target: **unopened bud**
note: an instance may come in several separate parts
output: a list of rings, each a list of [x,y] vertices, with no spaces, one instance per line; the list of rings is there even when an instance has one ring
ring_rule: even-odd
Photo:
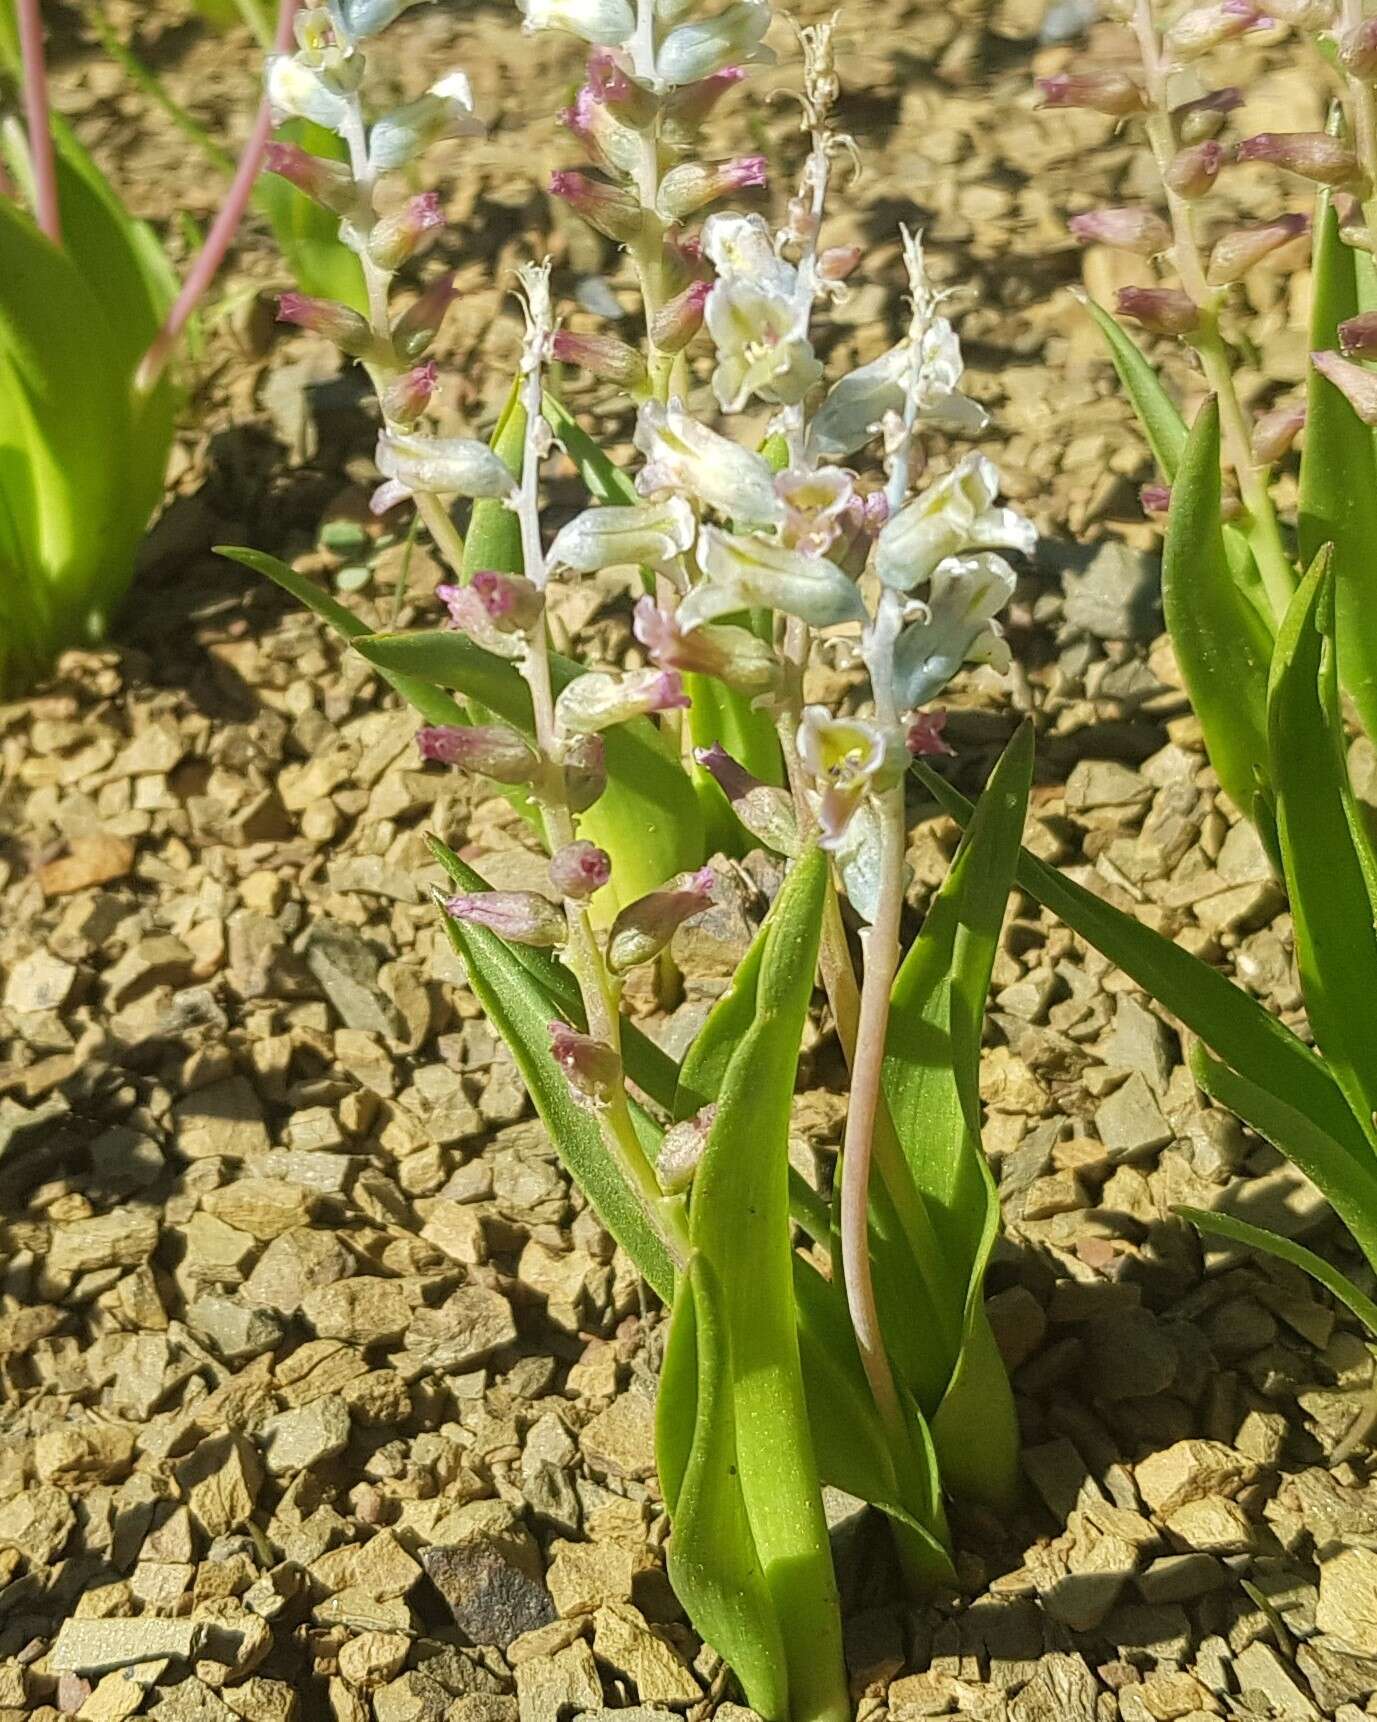
[[[430,345],[438,333],[449,305],[457,295],[453,272],[447,272],[430,283],[396,321],[392,329],[392,345],[403,362],[419,358]]]
[[[549,866],[549,878],[562,897],[584,901],[609,882],[611,875],[611,861],[607,852],[587,840],[580,839],[563,846],[552,857]]]
[[[1160,483],[1149,483],[1140,487],[1139,500],[1145,514],[1154,518],[1164,518],[1169,511],[1171,499],[1171,487]]]
[[[486,443],[474,438],[440,438],[420,434],[383,431],[375,448],[375,464],[386,479],[394,480],[410,492],[495,498],[506,496],[514,487],[514,479],[503,461]]]
[[[412,198],[399,210],[379,220],[368,235],[366,244],[370,259],[381,268],[390,272],[396,270],[414,254],[425,237],[444,224],[444,215],[436,192],[425,192]]]
[[[624,908],[616,917],[608,934],[606,960],[611,973],[620,974],[651,961],[666,947],[680,924],[710,906],[714,879],[711,869],[705,868],[685,877],[679,887],[651,893]]]
[[[1125,73],[1107,70],[1094,72],[1064,72],[1034,80],[1044,108],[1082,108],[1117,118],[1143,112],[1148,104],[1142,86]]]
[[[1254,459],[1263,465],[1269,465],[1278,460],[1289,451],[1306,422],[1306,409],[1303,403],[1289,403],[1277,407],[1260,416],[1254,424],[1251,436],[1251,448]]]
[[[661,182],[657,203],[658,213],[667,221],[680,220],[695,213],[710,203],[735,191],[763,187],[767,178],[765,157],[756,155],[737,158],[718,164],[687,162],[670,169]]]
[[[1338,38],[1337,53],[1344,70],[1353,76],[1366,81],[1377,79],[1377,17],[1368,17],[1355,27]]]
[[[1181,149],[1167,166],[1163,177],[1169,188],[1183,198],[1196,199],[1205,195],[1211,190],[1226,159],[1225,151],[1222,145],[1213,139],[1206,139]]]
[[[555,331],[551,344],[551,355],[558,362],[577,366],[602,379],[616,384],[627,391],[636,400],[643,399],[649,387],[649,374],[642,355],[627,343],[606,334],[580,334],[561,328]]]
[[[345,163],[317,156],[291,143],[274,141],[266,146],[263,165],[265,171],[283,178],[316,202],[342,216],[350,216],[358,210],[359,198],[353,174]]]
[[[437,595],[448,609],[448,626],[464,633],[484,650],[511,661],[517,661],[525,655],[527,648],[527,631],[510,625],[504,620],[497,620],[490,613],[474,583],[466,585],[442,584],[436,587]]]
[[[1377,312],[1365,312],[1344,320],[1338,326],[1339,349],[1345,357],[1355,359],[1371,359],[1377,356]]]
[[[489,617],[497,626],[528,634],[540,620],[544,610],[544,598],[539,588],[526,577],[492,570],[479,570],[472,575],[470,586]]]
[[[564,1074],[576,1096],[585,1103],[596,1108],[607,1104],[622,1085],[622,1063],[613,1048],[586,1035],[575,1031],[566,1024],[556,1020],[549,1024],[552,1057]]]
[[[1127,287],[1117,290],[1116,305],[1117,314],[1132,319],[1153,333],[1181,336],[1191,333],[1199,324],[1199,310],[1190,296],[1180,289],[1140,287]]]
[[[1266,19],[1253,0],[1216,0],[1216,3],[1195,8],[1182,15],[1163,34],[1163,49],[1168,60],[1180,63],[1195,59],[1215,47],[1254,29]]]
[[[369,138],[369,166],[374,175],[403,168],[431,144],[450,138],[481,135],[486,128],[474,112],[471,88],[464,73],[454,72],[441,79],[422,96],[382,116],[373,126]]]
[[[656,1177],[661,1189],[667,1194],[679,1194],[688,1188],[707,1145],[718,1109],[714,1103],[706,1106],[692,1117],[671,1126],[662,1136],[655,1164]]]
[[[543,947],[563,944],[568,931],[563,911],[542,894],[528,891],[490,891],[453,896],[444,902],[444,910],[451,918],[484,928],[510,943]]]
[[[1154,211],[1136,206],[1101,209],[1074,216],[1067,222],[1071,233],[1083,243],[1098,243],[1150,257],[1165,252],[1172,243],[1171,229],[1163,218]]]
[[[587,65],[588,84],[593,93],[621,122],[640,131],[652,125],[657,111],[657,101],[655,95],[631,75],[613,52],[605,48],[594,48],[589,55]]]
[[[1368,426],[1377,426],[1377,374],[1330,351],[1311,353],[1311,361],[1316,370],[1342,393],[1361,421]]]
[[[634,172],[645,146],[639,133],[622,123],[587,84],[580,88],[572,105],[559,111],[557,118],[579,141],[592,161],[599,166],[615,172],[630,174]]]
[[[681,629],[673,612],[658,608],[653,599],[645,595],[635,605],[633,631],[658,668],[708,675],[744,693],[759,694],[772,691],[780,680],[780,665],[771,647],[748,629],[739,626],[706,624],[689,630]]]
[[[505,784],[521,784],[533,782],[541,768],[538,757],[515,731],[503,725],[479,725],[471,726],[438,725],[424,727],[417,732],[417,743],[423,759],[456,766]]]
[[[707,299],[713,284],[706,281],[691,281],[689,285],[660,307],[652,316],[649,326],[650,341],[658,352],[672,354],[682,350],[702,326]]]
[[[825,248],[818,257],[818,274],[823,281],[838,282],[847,280],[858,265],[863,254],[860,245],[849,245]]]
[[[555,712],[558,727],[566,734],[593,734],[640,716],[689,707],[691,703],[678,672],[647,669],[620,675],[597,671],[585,673],[567,685],[556,701]]]
[[[1208,264],[1207,279],[1211,285],[1221,286],[1236,282],[1254,266],[1290,244],[1308,231],[1308,218],[1295,212],[1272,221],[1226,234],[1215,244]]]
[[[741,66],[728,66],[705,78],[670,91],[666,97],[661,128],[661,136],[672,148],[687,150],[694,146],[701,126],[724,93],[742,81],[747,74]]]
[[[438,367],[434,361],[427,361],[395,378],[384,387],[381,396],[383,414],[388,423],[407,428],[413,427],[434,394],[438,377]]]
[[[790,856],[797,854],[799,846],[796,814],[792,798],[786,790],[757,779],[728,754],[719,742],[708,747],[693,749],[694,762],[708,772],[727,798],[737,819],[750,835],[775,852]]]
[[[383,356],[381,346],[366,318],[349,308],[335,302],[296,292],[287,292],[279,296],[277,303],[278,320],[323,335],[348,355],[357,359],[377,359]]]
[[[644,213],[636,199],[629,191],[572,170],[561,170],[552,174],[549,183],[550,193],[565,202],[590,225],[620,243],[628,243],[639,237],[644,223]]]
[[[586,811],[598,801],[606,789],[607,779],[604,741],[600,734],[577,735],[565,746],[562,764],[566,800],[574,814]]]
[[[1355,153],[1339,140],[1319,131],[1286,133],[1263,133],[1244,140],[1238,145],[1237,156],[1240,161],[1261,161],[1275,165],[1319,183],[1333,187],[1350,184],[1361,178],[1361,169]]]
[[[910,723],[905,739],[907,751],[913,757],[953,756],[954,751],[943,737],[949,713],[944,708],[917,712]]]
[[[1213,91],[1180,105],[1171,112],[1181,144],[1189,145],[1215,136],[1223,126],[1226,116],[1241,106],[1243,102],[1242,90],[1237,87],[1229,86]]]

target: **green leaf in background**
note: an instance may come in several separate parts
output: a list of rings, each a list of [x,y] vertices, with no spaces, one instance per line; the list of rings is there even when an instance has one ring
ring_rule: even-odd
[[[362,314],[367,312],[367,298],[360,259],[339,236],[339,218],[279,175],[264,172],[255,184],[254,201],[266,216],[295,283],[305,293],[340,302]],[[293,144],[316,156],[339,161],[347,159],[346,145],[336,134],[307,120],[290,119],[274,133],[276,140]]]
[[[1278,635],[1269,692],[1268,723],[1272,778],[1276,790],[1278,834],[1295,931],[1296,956],[1309,1020],[1317,1043],[1367,1138],[1377,1143],[1377,1049],[1369,1014],[1377,997],[1377,943],[1364,869],[1350,829],[1346,801],[1347,772],[1333,641],[1335,585],[1328,549],[1319,554],[1293,600]]]
[[[812,991],[827,875],[826,857],[814,847],[793,866],[770,912],[758,978],[756,1015],[727,1066],[712,1129],[692,1187],[689,1238],[721,1283],[730,1356],[740,1478],[749,1521],[785,1646],[791,1711],[816,1722],[846,1722],[850,1714],[841,1650],[840,1617],[800,1363],[788,1218],[788,1135],[796,1067]]]
[[[1205,1233],[1235,1244],[1265,1253],[1296,1267],[1311,1276],[1354,1314],[1367,1328],[1370,1334],[1377,1339],[1377,1304],[1328,1261],[1303,1245],[1221,1212],[1180,1205],[1172,1211]]]
[[[599,504],[633,505],[642,500],[631,481],[578,423],[576,418],[557,396],[547,390],[543,397],[542,410],[556,437],[574,463],[591,499]]]
[[[1187,441],[1174,482],[1163,552],[1163,601],[1165,620],[1192,705],[1201,723],[1209,758],[1223,787],[1241,813],[1250,814],[1257,794],[1269,784],[1266,730],[1266,690],[1272,640],[1256,610],[1239,592],[1227,562],[1221,526],[1220,432],[1218,406],[1212,397],[1202,405]]]
[[[461,577],[466,584],[478,571],[489,570],[520,575],[524,566],[519,519],[501,498],[485,498],[474,501],[465,538]],[[526,415],[519,398],[520,377],[513,380],[508,397],[490,439],[490,445],[519,482],[523,463],[526,429]]]
[[[677,1289],[657,1403],[657,1460],[673,1529],[666,1562],[674,1589],[698,1632],[734,1669],[754,1710],[769,1722],[785,1722],[789,1715],[789,1683],[783,1636],[752,1531],[742,1486],[729,1321],[724,1296],[713,1269],[702,1255],[693,1255]]]
[[[1377,458],[1372,431],[1362,423],[1342,393],[1310,366],[1307,384],[1307,419],[1301,464],[1298,527],[1302,562],[1308,566],[1326,544],[1333,544],[1336,621],[1340,677],[1370,736],[1377,740],[1377,499]],[[1357,253],[1339,238],[1339,222],[1328,193],[1320,195],[1315,222],[1309,348],[1316,351],[1338,347],[1337,324],[1361,310]]]

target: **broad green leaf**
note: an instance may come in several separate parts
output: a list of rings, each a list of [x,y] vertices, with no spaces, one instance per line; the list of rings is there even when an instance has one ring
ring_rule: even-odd
[[[1202,726],[1209,757],[1223,787],[1241,813],[1250,813],[1259,788],[1267,785],[1266,694],[1272,639],[1255,609],[1238,590],[1227,562],[1221,526],[1220,430],[1217,403],[1211,398],[1201,407],[1184,450],[1173,486],[1163,553],[1163,603],[1166,622],[1191,701]]]
[[[255,184],[254,201],[269,220],[275,239],[296,285],[305,293],[340,302],[363,314],[367,312],[367,296],[359,256],[339,237],[340,218],[279,175],[264,172]],[[274,133],[278,141],[293,143],[315,156],[338,161],[347,160],[347,147],[337,135],[307,120],[290,119]]]
[[[1377,1160],[1358,1161],[1306,1116],[1270,1090],[1246,1079],[1196,1046],[1191,1057],[1192,1072],[1202,1090],[1228,1108],[1272,1144],[1316,1184],[1355,1237],[1371,1263],[1377,1269]],[[1240,1197],[1247,1202],[1246,1184]]]
[[[1350,1310],[1367,1328],[1370,1334],[1377,1339],[1377,1304],[1328,1261],[1303,1245],[1221,1212],[1182,1205],[1171,1210],[1204,1232],[1230,1242],[1271,1255],[1307,1273]]]
[[[1369,734],[1377,739],[1377,632],[1372,623],[1377,610],[1377,463],[1372,432],[1359,419],[1343,394],[1310,366],[1307,384],[1307,419],[1300,475],[1298,526],[1302,563],[1308,566],[1326,543],[1333,545],[1339,672]],[[1339,238],[1339,222],[1328,192],[1319,198],[1315,227],[1309,341],[1311,350],[1333,349],[1338,346],[1337,325],[1361,309],[1356,253]]]
[[[474,501],[464,544],[462,578],[466,583],[477,571],[488,570],[517,574],[523,570],[520,524],[516,513],[499,498],[485,498]],[[518,480],[521,476],[526,432],[526,415],[520,401],[520,377],[513,380],[507,400],[490,439],[491,446]]]
[[[657,1407],[657,1457],[673,1526],[667,1559],[671,1581],[698,1633],[734,1668],[752,1708],[769,1722],[788,1722],[789,1678],[782,1629],[753,1535],[742,1485],[729,1321],[724,1294],[708,1261],[695,1254],[677,1289]]]
[[[1363,865],[1353,842],[1346,807],[1345,739],[1338,695],[1333,637],[1335,584],[1328,550],[1321,552],[1292,601],[1278,635],[1269,691],[1268,729],[1279,838],[1294,925],[1297,960],[1309,1020],[1318,1045],[1365,1133],[1377,1143],[1377,1052],[1367,1016],[1377,995],[1377,942]]]
[[[1341,1091],[1319,1057],[1266,1009],[1220,972],[1023,850],[1016,873],[1018,884],[1119,967],[1237,1071],[1280,1095],[1357,1156],[1368,1154],[1368,1143]],[[972,803],[920,760],[912,767],[946,812],[964,826],[973,815]]]
[[[607,1148],[596,1115],[575,1100],[564,1075],[549,1052],[549,1000],[505,942],[486,929],[445,916],[445,928],[452,944],[465,963],[470,987],[488,1019],[509,1047],[528,1091],[564,1164],[594,1205],[603,1224],[624,1247],[642,1275],[663,1300],[671,1299],[675,1271],[662,1237]]]
[[[579,818],[581,834],[605,848],[613,859],[613,878],[607,890],[613,903],[620,907],[663,885],[667,878],[701,864],[704,848],[702,815],[690,783],[649,719],[639,718],[604,732],[609,787],[599,801]],[[354,648],[370,662],[397,675],[454,689],[529,736],[534,732],[529,690],[514,666],[483,651],[457,631],[438,630],[403,634],[381,634],[353,639]],[[552,681],[557,694],[582,671],[581,666],[552,654]]]
[[[721,1282],[728,1331],[741,1483],[749,1520],[784,1639],[792,1712],[822,1722],[845,1722],[849,1715],[840,1639],[840,1618],[801,1369],[788,1216],[788,1131],[799,1049],[811,997],[827,876],[826,856],[813,847],[793,866],[770,912],[759,971],[755,1017],[727,1066],[713,1126],[691,1190],[690,1239]]]

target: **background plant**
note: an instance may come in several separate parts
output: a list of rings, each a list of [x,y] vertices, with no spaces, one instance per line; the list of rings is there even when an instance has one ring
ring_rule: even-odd
[[[903,949],[905,770],[912,751],[941,751],[940,720],[924,709],[965,662],[1006,660],[996,620],[1015,579],[999,550],[1031,548],[1031,528],[996,500],[997,474],[976,454],[918,490],[929,429],[979,430],[983,415],[960,393],[961,353],[913,237],[904,236],[911,311],[902,340],[819,398],[812,320],[859,260],[819,242],[834,165],[854,148],[831,123],[837,89],[830,28],[804,32],[806,164],[780,232],[757,216],[712,214],[695,244],[679,224],[760,169],[694,159],[697,119],[761,46],[769,15],[761,0],[739,0],[714,18],[617,0],[527,1],[527,27],[560,26],[596,44],[568,121],[604,175],[559,174],[556,190],[626,247],[643,289],[647,346],[560,330],[545,265],[521,269],[524,347],[512,398],[489,444],[423,428],[437,368],[425,358],[453,288],[443,275],[394,313],[392,279],[433,225],[430,193],[395,202],[385,181],[433,140],[477,127],[461,73],[368,126],[361,106],[365,43],[401,6],[311,8],[297,22],[298,53],[271,61],[267,84],[277,111],[328,126],[346,141],[348,172],[303,152],[276,165],[335,210],[364,267],[369,311],[292,297],[283,314],[329,336],[367,368],[381,402],[379,511],[412,499],[452,577],[439,588],[450,626],[378,636],[288,568],[253,551],[232,551],[316,608],[421,712],[424,755],[492,778],[516,795],[548,851],[552,894],[494,891],[448,848],[432,845],[457,889],[442,904],[478,1000],[508,1043],[559,1152],[647,1280],[674,1308],[659,1411],[659,1473],[673,1524],[671,1572],[685,1606],[769,1718],[847,1715],[838,1610],[819,1487],[825,1479],[882,1508],[915,1589],[952,1582],[945,1491],[1006,1508],[1016,1485],[1012,1397],[983,1312],[982,1283],[999,1216],[979,1142],[977,1071],[982,1016],[1032,770],[1029,733],[1010,746],[918,938]],[[626,974],[661,959],[677,926],[709,904],[708,830],[730,808],[733,823],[792,862],[759,938],[679,1066],[657,1049],[621,1006]],[[788,1121],[801,1037],[819,965],[853,1076],[841,1171],[832,1192],[816,1192],[788,1171]],[[552,582],[620,567],[641,570],[635,630],[650,662],[627,672],[554,654],[544,614]],[[558,359],[609,375],[639,400],[635,474],[617,470],[550,392],[548,369]],[[686,344],[702,322],[714,340],[713,395],[725,416],[762,401],[776,411],[761,451],[722,433],[686,404]],[[804,704],[803,675],[821,633],[850,641],[870,685],[859,716]],[[548,536],[540,511],[541,463],[557,439],[579,466],[595,504]],[[862,984],[852,969],[837,885],[864,927]],[[843,462],[878,442],[884,482],[871,487]],[[442,498],[472,502],[462,535]]]

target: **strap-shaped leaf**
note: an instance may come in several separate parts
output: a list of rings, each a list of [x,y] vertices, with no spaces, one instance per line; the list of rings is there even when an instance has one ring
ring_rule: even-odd
[[[482,498],[474,502],[464,543],[462,577],[466,583],[477,571],[488,570],[516,574],[524,570],[519,518],[500,498]],[[526,433],[526,414],[520,400],[520,377],[514,379],[506,402],[490,439],[490,445],[519,481],[521,475]]]
[[[1307,419],[1301,466],[1298,522],[1301,558],[1307,566],[1327,543],[1333,545],[1338,656],[1342,681],[1370,735],[1377,737],[1377,576],[1377,465],[1372,431],[1361,422],[1343,394],[1311,367],[1307,383]],[[1339,238],[1339,220],[1327,192],[1320,196],[1315,223],[1309,340],[1311,350],[1334,349],[1338,344],[1337,325],[1361,309],[1356,252]]]
[[[1333,640],[1335,587],[1328,549],[1321,552],[1293,599],[1278,635],[1269,691],[1268,722],[1272,780],[1276,790],[1278,835],[1294,923],[1297,960],[1310,1023],[1318,1044],[1366,1135],[1377,1142],[1377,1045],[1371,1031],[1371,1011],[1377,996],[1377,943],[1363,865],[1353,841],[1346,806],[1346,765]]]
[[[1311,1276],[1345,1306],[1366,1326],[1373,1337],[1377,1339],[1377,1304],[1327,1260],[1303,1245],[1221,1212],[1180,1205],[1172,1211],[1206,1233],[1235,1244],[1261,1251],[1300,1269]]]
[[[1019,855],[1017,883],[1121,969],[1236,1070],[1283,1097],[1361,1159],[1368,1152],[1367,1140],[1333,1077],[1316,1054],[1225,975],[1024,851]],[[975,811],[971,801],[919,760],[912,767],[942,807],[964,827]]]
[[[1250,812],[1259,788],[1267,784],[1266,691],[1272,639],[1254,606],[1238,591],[1226,556],[1221,523],[1220,437],[1218,405],[1212,398],[1201,407],[1186,444],[1173,486],[1163,557],[1163,603],[1166,622],[1192,704],[1201,723],[1210,759],[1224,789],[1242,813]]]
[[[751,1528],[784,1640],[793,1714],[842,1722],[849,1716],[836,1591],[800,1364],[788,1207],[788,1130],[799,1049],[812,991],[826,881],[826,857],[813,847],[793,866],[767,918],[754,1019],[728,1062],[709,1139],[695,1177],[690,1206],[690,1238],[721,1284],[729,1342],[741,1485]]]
[[[734,1397],[730,1327],[723,1294],[712,1267],[699,1255],[693,1255],[677,1290],[657,1402],[657,1460],[673,1526],[667,1562],[673,1587],[699,1634],[734,1668],[752,1708],[769,1722],[785,1722],[789,1715],[789,1683],[783,1636],[752,1532],[742,1487]]]
[[[556,437],[574,463],[589,494],[596,503],[628,505],[641,501],[633,483],[582,428],[573,414],[551,391],[546,390],[543,399],[543,412]]]

